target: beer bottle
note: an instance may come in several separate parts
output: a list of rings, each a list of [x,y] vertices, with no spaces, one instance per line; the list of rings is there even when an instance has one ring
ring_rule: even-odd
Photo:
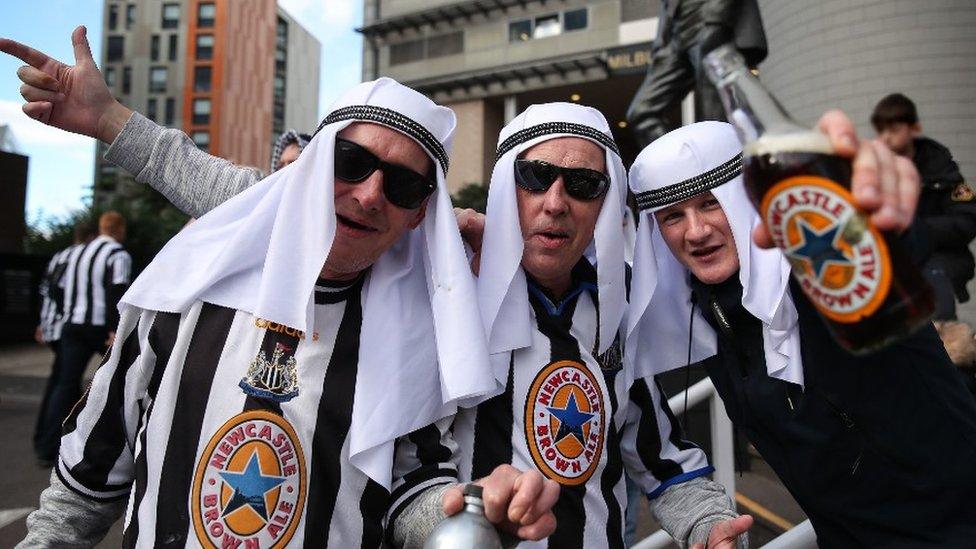
[[[482,487],[474,484],[467,484],[463,490],[465,506],[461,512],[445,519],[438,524],[424,544],[424,549],[502,549],[500,539],[492,524],[488,521],[484,514],[484,507],[482,499]]]
[[[896,233],[877,231],[864,212],[854,206],[850,186],[852,168],[849,159],[836,156],[827,136],[796,123],[749,69],[740,53],[729,44],[713,50],[705,59],[707,75],[717,87],[730,122],[734,125],[743,144],[743,174],[748,195],[762,217],[775,242],[790,262],[796,282],[821,314],[837,342],[852,353],[863,354],[887,345],[928,322],[934,310],[934,295]]]

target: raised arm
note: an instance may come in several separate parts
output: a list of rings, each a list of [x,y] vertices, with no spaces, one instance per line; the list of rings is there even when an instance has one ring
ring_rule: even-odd
[[[0,50],[27,63],[16,71],[23,84],[20,90],[26,102],[22,109],[28,116],[46,124],[68,131],[92,137],[111,145],[107,158],[133,174],[137,180],[148,184],[162,193],[178,208],[192,216],[198,217],[261,179],[260,171],[250,168],[243,168],[199,150],[186,135],[178,130],[162,128],[118,102],[112,95],[93,59],[84,27],[78,27],[72,34],[75,62],[73,66],[66,65],[33,48],[12,40],[0,38]]]

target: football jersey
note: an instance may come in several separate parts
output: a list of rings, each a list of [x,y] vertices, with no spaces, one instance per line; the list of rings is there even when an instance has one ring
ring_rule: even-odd
[[[619,339],[603,354],[599,356],[596,272],[584,259],[573,271],[574,286],[561,300],[554,300],[537,284],[529,279],[529,299],[534,327],[531,346],[511,352],[505,391],[476,407],[459,410],[454,435],[461,448],[461,479],[477,479],[488,475],[497,465],[509,463],[521,470],[535,469],[561,484],[560,496],[553,510],[557,520],[557,531],[545,541],[521,543],[520,547],[570,548],[575,547],[623,547],[623,510],[626,506],[625,469],[651,499],[673,484],[712,472],[701,449],[682,439],[680,430],[656,381],[640,379],[627,388]]]
[[[183,314],[150,311],[124,318],[113,350],[97,372],[91,388],[67,420],[57,473],[66,486],[87,497],[105,500],[129,497],[123,537],[125,547],[378,547],[382,543],[384,518],[390,510],[391,493],[349,463],[348,437],[355,397],[362,316],[361,280],[341,287],[321,280],[315,288],[314,331],[306,333],[215,304],[198,302]],[[450,438],[450,417],[401,438],[395,445],[393,491],[402,505],[429,486],[455,481],[457,447]]]

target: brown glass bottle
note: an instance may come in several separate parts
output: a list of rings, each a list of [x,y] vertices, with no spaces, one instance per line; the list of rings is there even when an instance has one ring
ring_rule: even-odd
[[[876,230],[863,212],[854,207],[850,191],[851,161],[835,155],[827,137],[794,122],[745,65],[741,55],[732,48],[721,46],[706,57],[707,73],[719,89],[728,117],[744,142],[743,173],[747,191],[775,240],[791,263],[793,275],[840,345],[855,353],[868,353],[896,340],[928,322],[935,308],[932,290],[924,280],[897,235]]]

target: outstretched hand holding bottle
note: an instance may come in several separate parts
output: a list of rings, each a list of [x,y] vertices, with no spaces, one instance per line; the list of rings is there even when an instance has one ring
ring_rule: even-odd
[[[896,156],[879,141],[858,142],[851,122],[839,111],[830,111],[821,118],[817,132],[795,122],[745,64],[743,57],[731,46],[721,46],[704,58],[708,76],[718,88],[729,122],[733,124],[743,144],[742,167],[746,189],[763,222],[754,231],[754,240],[762,247],[778,246],[790,263],[792,274],[805,294],[824,319],[839,344],[854,353],[868,353],[890,343],[926,324],[933,311],[932,291],[921,276],[899,236],[912,222],[920,190],[919,175],[909,160]]]

